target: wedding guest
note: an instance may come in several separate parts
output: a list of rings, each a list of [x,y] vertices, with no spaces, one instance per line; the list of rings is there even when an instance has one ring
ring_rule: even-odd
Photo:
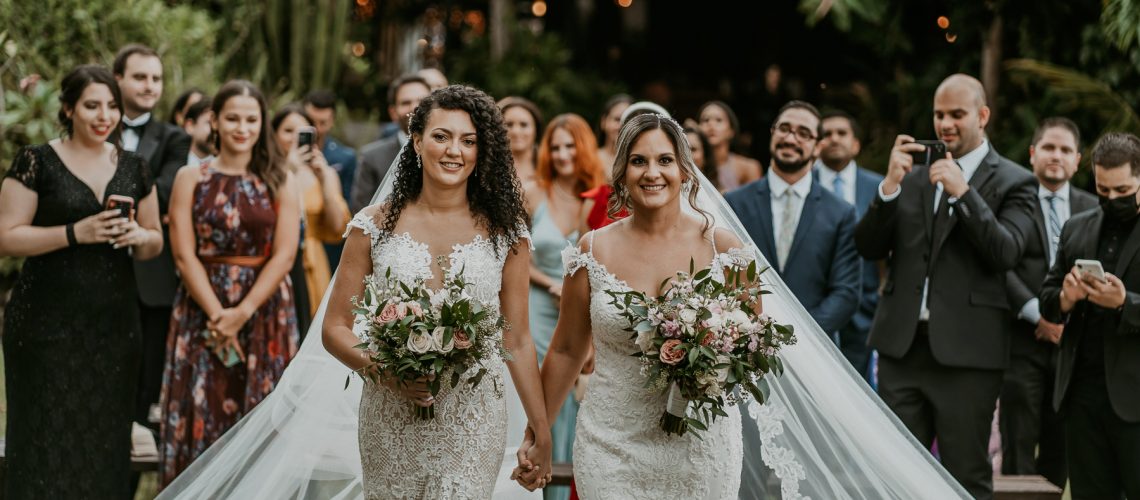
[[[1140,266],[1134,260],[1140,244],[1137,221],[1140,191],[1140,139],[1131,134],[1108,133],[1098,141],[1091,154],[1100,207],[1074,215],[1062,229],[1055,257],[1039,295],[1041,316],[1051,322],[1065,325],[1061,334],[1057,382],[1053,395],[1053,407],[1064,414],[1065,450],[1073,499],[1140,498],[1140,399],[1136,395],[1140,377]],[[1103,269],[1104,281],[1080,272],[1076,259],[1097,259]]]
[[[719,180],[717,174],[717,165],[714,157],[712,153],[712,148],[705,135],[695,126],[686,125],[683,129],[689,144],[690,149],[694,162],[698,169],[714,186],[719,189]],[[692,120],[686,120],[687,123]]]
[[[102,66],[86,65],[71,70],[61,82],[59,119],[65,131],[61,139],[20,149],[0,185],[0,256],[27,257],[6,308],[2,338],[6,399],[4,498],[127,498],[130,494],[130,455],[132,422],[141,348],[137,291],[132,260],[152,258],[162,249],[157,197],[148,165],[142,158],[118,147],[123,100],[112,73]],[[132,200],[131,218],[124,218],[118,208],[107,209],[111,196],[124,196]]]
[[[212,130],[210,124],[212,115],[210,109],[212,103],[209,97],[204,97],[188,107],[182,121],[182,128],[191,137],[191,147],[186,162],[186,166],[196,166],[213,158],[214,150],[211,136]]]
[[[186,114],[189,108],[206,96],[200,89],[191,87],[180,94],[175,100],[171,108],[171,112],[168,118],[168,122],[179,127],[183,126]]]
[[[584,201],[579,217],[579,233],[584,234],[591,230],[603,227],[621,218],[628,216],[628,209],[619,206],[611,215],[609,208],[609,201],[612,191],[611,181],[610,177],[614,167],[602,165],[603,182],[594,188],[580,194]],[[650,101],[638,101],[626,107],[621,114],[620,125],[627,123],[630,119],[643,114],[657,114],[664,117],[669,117],[669,113],[661,106]],[[592,361],[586,365],[592,366]]]
[[[759,179],[762,175],[761,166],[756,160],[732,152],[733,141],[740,132],[739,122],[735,114],[727,104],[721,101],[710,101],[702,106],[698,114],[701,131],[705,134],[713,150],[713,157],[718,167],[718,185],[722,192],[726,192]]]
[[[448,80],[443,72],[436,68],[422,68],[414,74],[426,81],[429,85],[431,91],[434,91],[449,85]]]
[[[303,255],[304,273],[308,295],[309,313],[315,314],[332,276],[321,243],[343,241],[343,232],[351,216],[346,202],[341,195],[340,183],[335,171],[329,166],[320,152],[310,146],[297,147],[297,132],[301,127],[312,126],[305,112],[300,106],[288,105],[276,113],[271,122],[278,148],[285,154],[285,163],[293,174],[301,197],[301,210],[304,221]]]
[[[942,81],[933,98],[933,129],[948,151],[945,157],[932,159],[931,165],[916,165],[911,153],[925,153],[926,147],[907,135],[897,136],[886,175],[855,233],[855,244],[864,259],[888,259],[888,275],[870,333],[870,345],[879,351],[879,394],[921,444],[929,448],[938,437],[940,459],[950,474],[975,498],[991,499],[993,470],[988,455],[991,424],[1009,354],[1009,309],[1004,272],[1015,267],[1022,255],[1031,228],[1036,181],[1025,169],[998,154],[986,137],[985,129],[990,117],[982,84],[973,77],[957,73]]]
[[[597,141],[588,124],[581,116],[564,113],[553,118],[546,128],[539,147],[536,180],[526,191],[526,208],[531,221],[531,235],[534,248],[530,266],[529,323],[540,364],[545,356],[557,323],[562,284],[562,250],[578,241],[578,217],[583,201],[579,194],[605,182],[596,148]],[[579,403],[570,396],[557,416],[552,427],[553,461],[572,462],[575,419]],[[543,497],[549,500],[565,500],[570,490],[565,487],[546,487]]]
[[[298,247],[300,211],[295,177],[280,158],[270,129],[264,96],[251,82],[236,80],[225,84],[213,98],[213,124],[217,158],[198,167],[182,169],[177,176],[171,202],[171,240],[183,282],[179,287],[168,339],[169,362],[164,376],[162,434],[159,447],[161,484],[166,485],[270,392],[297,350],[298,338],[290,280],[286,277]]]
[[[409,139],[408,126],[409,117],[422,100],[430,94],[431,90],[427,82],[418,76],[406,75],[396,79],[389,85],[387,97],[389,119],[397,126],[397,133],[366,145],[360,150],[361,162],[356,172],[351,191],[350,208],[354,214],[369,205],[394,160]]]
[[[132,44],[119,49],[112,68],[122,96],[122,132],[120,138],[122,149],[138,153],[147,161],[156,189],[161,220],[166,221],[171,190],[177,170],[185,165],[189,154],[191,138],[177,126],[163,122],[152,116],[163,92],[163,64],[156,51],[148,46]],[[164,244],[160,255],[154,259],[134,262],[141,316],[143,348],[142,366],[139,371],[138,393],[135,411],[136,421],[157,431],[159,414],[158,404],[166,355],[165,346],[175,292],[179,281],[171,253],[168,232],[164,221],[163,228]]]
[[[535,182],[537,140],[543,129],[543,122],[541,113],[536,105],[523,97],[512,96],[501,99],[497,104],[503,115],[504,124],[507,128],[511,151],[517,175],[526,190]]]
[[[350,199],[357,163],[357,156],[353,149],[339,142],[331,136],[331,131],[336,121],[336,109],[337,97],[333,92],[326,90],[315,90],[307,94],[303,102],[304,108],[317,132],[317,146],[330,167],[337,172],[341,185],[343,199]],[[343,241],[324,244],[330,268],[335,269],[340,259],[340,255],[343,248]]]
[[[821,136],[819,144],[819,158],[812,170],[819,176],[819,183],[838,197],[855,207],[857,220],[865,213],[876,193],[883,176],[859,166],[854,159],[861,152],[860,128],[854,117],[842,112],[831,112],[823,115],[821,123]],[[852,367],[869,382],[873,382],[872,351],[868,344],[870,328],[879,299],[880,267],[878,262],[860,258],[861,287],[859,304],[852,319],[838,331],[838,345]]]
[[[1097,207],[1096,197],[1071,185],[1070,181],[1080,162],[1080,131],[1070,119],[1054,117],[1046,119],[1036,130],[1029,148],[1031,165],[1038,182],[1037,194],[1038,202],[1033,207],[1034,224],[1025,243],[1025,251],[1017,266],[1006,274],[1006,286],[1011,308],[1017,316],[1012,327],[1010,363],[1005,372],[1000,402],[999,421],[1002,444],[1002,473],[1008,475],[1041,475],[1063,489],[1067,479],[1065,460],[1063,422],[1051,405],[1056,369],[1055,347],[1060,341],[1064,325],[1051,322],[1041,316],[1037,292],[1055,258],[1062,227],[1071,216]]]
[[[603,170],[611,170],[616,149],[617,136],[622,123],[622,115],[633,101],[632,97],[626,94],[617,94],[608,99],[602,109],[597,130],[598,144],[598,156]]]

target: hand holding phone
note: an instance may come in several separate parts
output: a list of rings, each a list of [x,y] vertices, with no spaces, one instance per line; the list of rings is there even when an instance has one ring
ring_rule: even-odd
[[[1082,280],[1088,281],[1093,280],[1103,282],[1107,282],[1107,278],[1105,272],[1101,263],[1097,260],[1081,259],[1075,260],[1075,267]]]
[[[914,142],[925,147],[922,151],[910,152],[913,159],[914,165],[930,165],[939,159],[945,158],[947,150],[946,144],[939,140],[919,140]]]
[[[127,219],[133,219],[133,213],[134,199],[123,195],[112,194],[107,197],[106,208],[108,210],[118,210],[120,213],[120,217]]]
[[[316,131],[314,127],[309,126],[299,127],[297,133],[297,147],[299,150],[305,146],[313,147],[315,143],[315,137]]]

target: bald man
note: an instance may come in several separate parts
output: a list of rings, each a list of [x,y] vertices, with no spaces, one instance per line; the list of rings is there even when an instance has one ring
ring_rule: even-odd
[[[934,95],[934,130],[948,150],[944,157],[931,159],[930,164],[916,164],[911,155],[926,148],[909,135],[898,135],[891,153],[887,174],[855,233],[856,248],[865,259],[887,259],[889,272],[870,332],[870,345],[880,352],[879,394],[916,438],[928,449],[936,439],[942,463],[974,498],[992,499],[992,469],[987,456],[991,423],[1010,349],[1009,318],[1013,315],[1006,296],[1006,271],[1015,267],[1032,233],[1036,183],[1029,170],[999,155],[986,138],[985,128],[990,116],[982,84],[972,77],[959,74],[944,79]]]

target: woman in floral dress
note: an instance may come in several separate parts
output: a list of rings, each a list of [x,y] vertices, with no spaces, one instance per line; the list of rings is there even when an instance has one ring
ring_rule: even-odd
[[[169,356],[164,377],[162,439],[160,448],[162,485],[166,485],[271,391],[297,349],[298,337],[292,287],[287,275],[298,247],[300,210],[294,181],[277,152],[266,116],[266,102],[259,90],[247,81],[232,81],[221,88],[214,100],[212,124],[219,153],[215,160],[179,172],[173,188],[170,207],[172,249],[182,280],[176,296],[167,349]]]

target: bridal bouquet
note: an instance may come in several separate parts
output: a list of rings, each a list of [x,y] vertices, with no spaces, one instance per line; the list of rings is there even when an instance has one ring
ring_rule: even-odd
[[[450,386],[454,388],[466,374],[466,383],[476,386],[487,371],[482,362],[494,355],[506,360],[509,356],[496,332],[504,326],[499,314],[471,296],[462,271],[449,278],[443,258],[437,263],[444,270],[445,282],[440,290],[434,291],[428,288],[422,278],[408,284],[392,277],[392,269],[388,268],[382,277],[377,273],[365,278],[364,298],[352,298],[357,322],[365,325],[364,332],[357,332],[363,342],[354,347],[364,350],[378,369],[367,371],[367,378],[376,383],[379,377],[394,377],[399,384],[409,384],[423,377],[429,378],[428,387],[433,396],[438,394],[442,379],[449,373]],[[435,418],[434,406],[424,407],[413,405],[414,414],[423,419]]]
[[[751,303],[769,292],[762,289],[755,260],[734,258],[731,264],[694,273],[692,261],[688,273],[681,272],[661,284],[659,297],[650,298],[638,291],[607,291],[612,303],[629,323],[628,329],[639,350],[632,355],[640,359],[647,387],[668,388],[668,398],[660,423],[665,433],[682,435],[690,429],[704,431],[717,416],[728,417],[723,408],[753,395],[762,404],[767,397],[768,387],[764,377],[767,373],[782,374],[783,365],[777,354],[781,348],[795,343],[792,326],[779,324],[766,315],[755,313]],[[729,271],[722,284],[712,273],[722,269]]]

